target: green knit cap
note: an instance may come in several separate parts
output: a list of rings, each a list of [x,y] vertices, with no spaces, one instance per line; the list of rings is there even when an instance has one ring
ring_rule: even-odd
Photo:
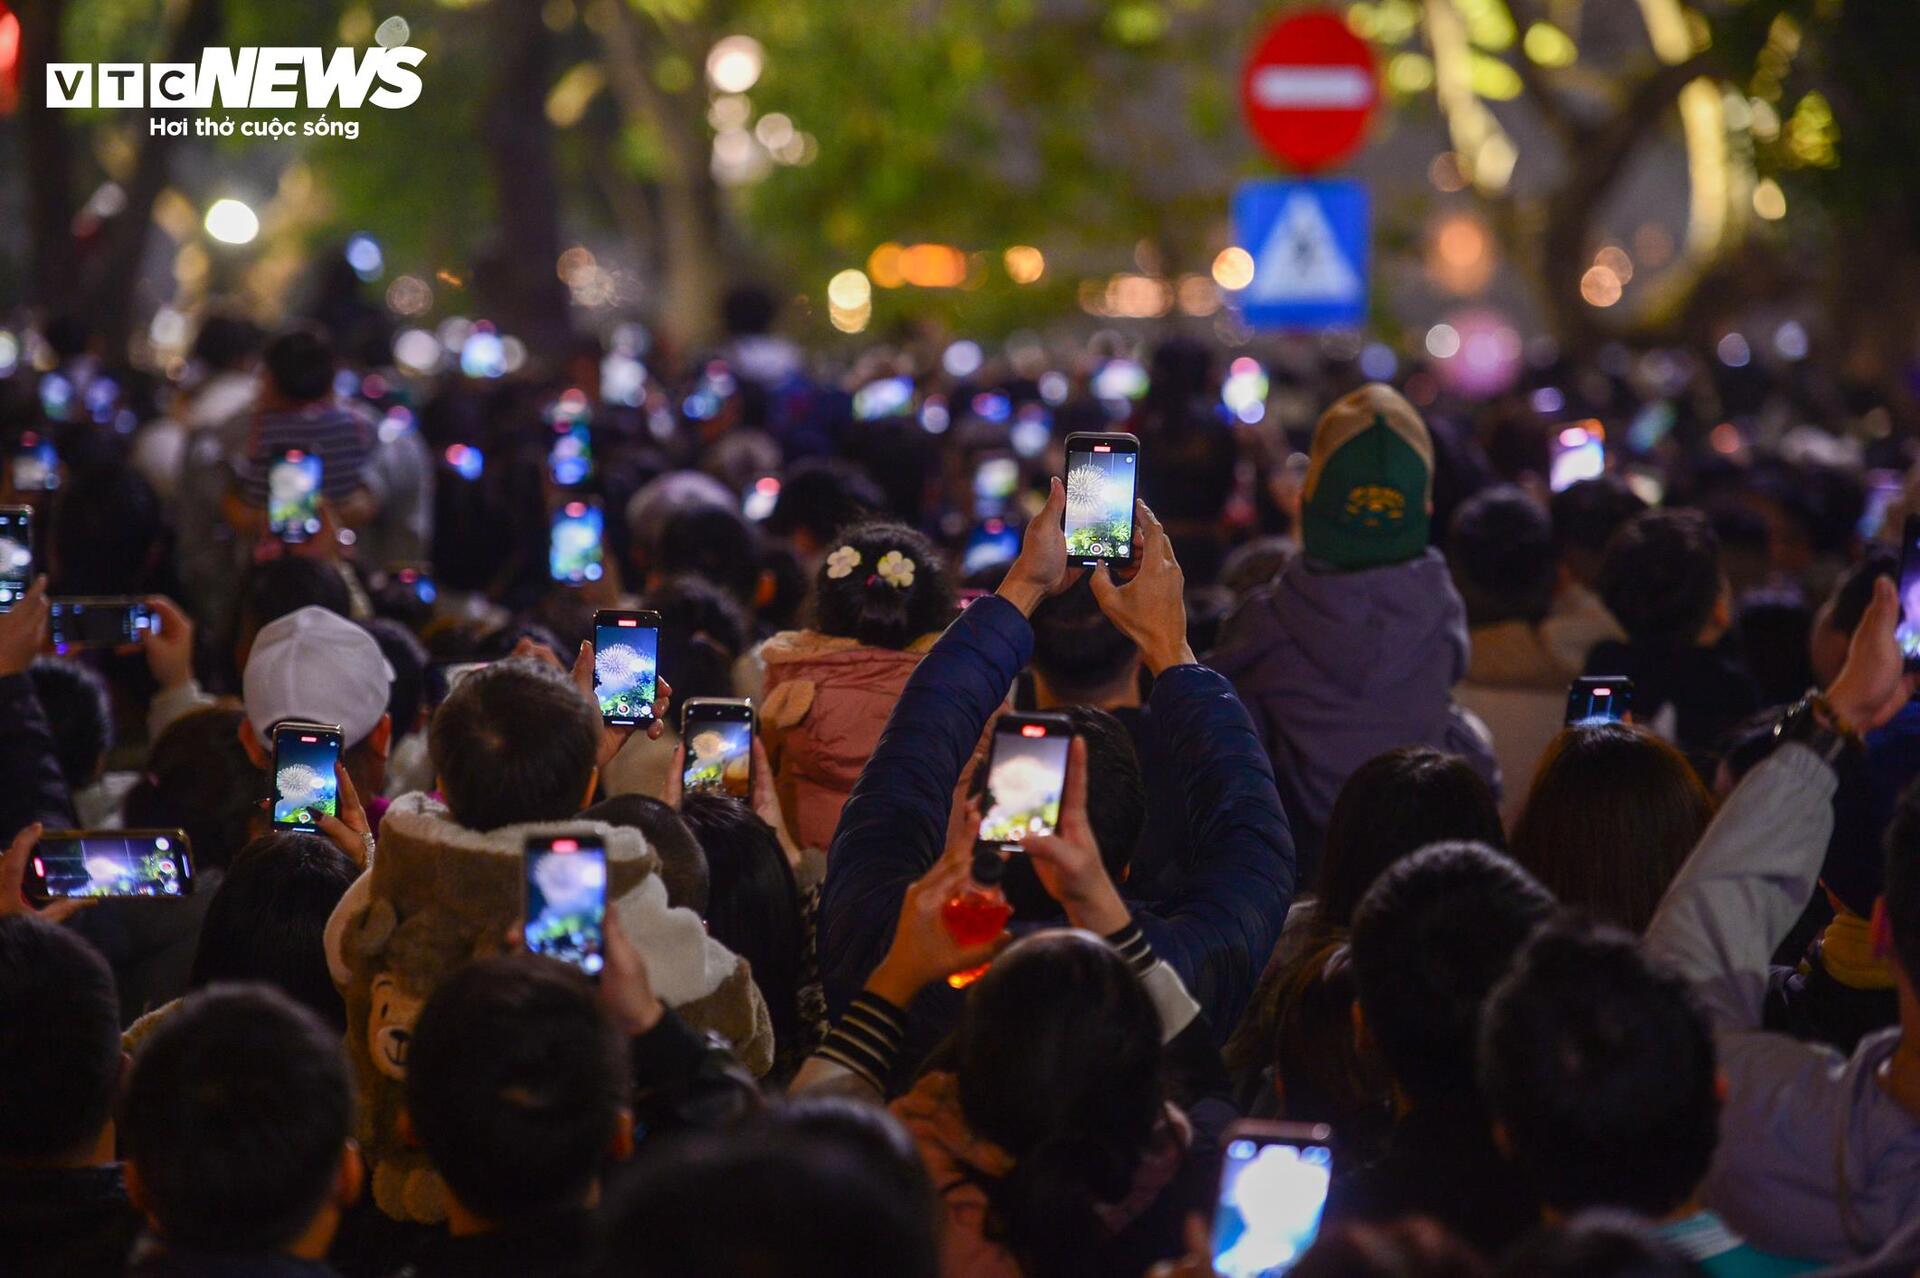
[[[1432,440],[1417,410],[1392,388],[1375,382],[1353,392],[1332,404],[1316,426],[1303,493],[1302,540],[1305,554],[1338,570],[1358,570],[1407,561],[1423,553],[1428,543],[1433,461]]]

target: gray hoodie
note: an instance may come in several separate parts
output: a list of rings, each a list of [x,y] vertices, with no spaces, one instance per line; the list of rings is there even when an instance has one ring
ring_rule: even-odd
[[[1877,1071],[1901,1040],[1897,1027],[1863,1039],[1851,1056],[1759,1028],[1771,956],[1814,893],[1833,824],[1831,801],[1837,782],[1833,770],[1807,747],[1790,743],[1751,771],[1730,797],[1669,889],[1648,931],[1647,946],[1691,982],[1714,1023],[1721,1068],[1730,1084],[1716,1157],[1702,1199],[1758,1248],[1782,1254],[1834,1262],[1871,1253],[1920,1211],[1920,1121],[1897,1105],[1876,1082]]]

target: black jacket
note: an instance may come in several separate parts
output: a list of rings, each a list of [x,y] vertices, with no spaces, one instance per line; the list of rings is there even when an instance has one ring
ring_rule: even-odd
[[[35,1275],[39,1278],[117,1278],[125,1272],[128,1256],[143,1222],[127,1198],[120,1167],[114,1166],[37,1170],[0,1168],[0,1250],[0,1272]]]
[[[424,1249],[418,1260],[400,1271],[395,1278],[584,1278],[591,1270],[596,1240],[594,1218],[584,1207],[560,1211],[481,1234],[458,1237],[442,1234]]]
[[[58,764],[51,730],[27,674],[0,677],[0,842],[10,842],[20,829],[38,820],[50,828],[71,828],[77,823],[70,796]]]

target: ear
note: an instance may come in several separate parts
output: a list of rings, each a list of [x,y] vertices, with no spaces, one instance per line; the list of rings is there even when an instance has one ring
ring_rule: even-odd
[[[1725,1071],[1716,1069],[1714,1087],[1716,1100],[1724,1107],[1730,1094],[1730,1084]]]
[[[582,810],[592,805],[599,781],[599,770],[597,765],[590,774],[583,796],[576,810]]]
[[[757,612],[773,604],[777,587],[777,582],[772,572],[763,570],[757,578],[754,594],[754,607]]]
[[[1355,999],[1351,1005],[1350,1014],[1353,1037],[1356,1049],[1362,1057],[1372,1055],[1376,1047],[1359,1001]]]
[[[250,719],[243,717],[237,726],[237,736],[245,752],[255,768],[263,772],[270,770],[272,761],[269,749],[261,743],[252,726]]]
[[[375,756],[384,761],[390,754],[393,728],[391,714],[383,714],[365,740],[368,747]]]
[[[366,1180],[365,1164],[356,1141],[349,1139],[345,1144],[333,1188],[333,1200],[335,1205],[343,1211],[352,1207],[360,1199]]]
[[[631,1110],[624,1107],[617,1111],[615,1128],[607,1150],[608,1156],[613,1162],[625,1162],[631,1159],[635,1151],[634,1120]]]
[[[1870,939],[1872,956],[1885,961],[1893,956],[1893,938],[1891,924],[1884,895],[1875,899],[1870,918]]]

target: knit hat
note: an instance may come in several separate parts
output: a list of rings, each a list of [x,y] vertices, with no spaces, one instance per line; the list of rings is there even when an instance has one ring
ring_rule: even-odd
[[[1339,399],[1326,410],[1314,430],[1303,494],[1301,541],[1306,555],[1335,569],[1351,571],[1403,562],[1421,555],[1428,543],[1434,452],[1431,437],[1418,411],[1392,387],[1372,382]]]

